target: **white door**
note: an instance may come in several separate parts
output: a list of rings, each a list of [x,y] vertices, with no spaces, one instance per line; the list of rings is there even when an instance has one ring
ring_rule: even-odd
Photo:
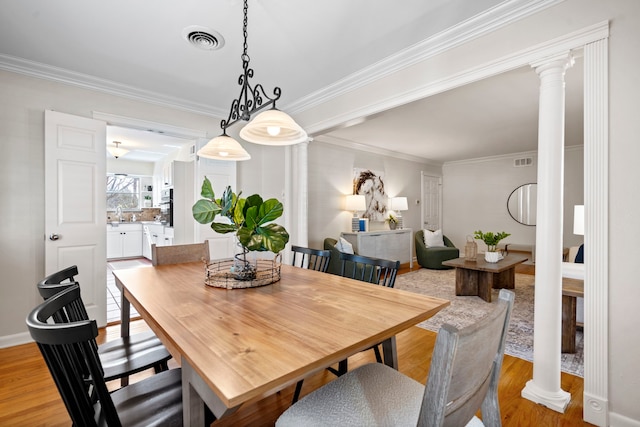
[[[425,229],[434,230],[441,229],[441,177],[425,175],[422,171],[422,228]]]
[[[106,146],[106,122],[50,111],[45,111],[45,267],[47,275],[74,264],[78,266],[79,274],[78,278],[82,291],[82,297],[90,317],[96,320],[99,326],[106,325]]]

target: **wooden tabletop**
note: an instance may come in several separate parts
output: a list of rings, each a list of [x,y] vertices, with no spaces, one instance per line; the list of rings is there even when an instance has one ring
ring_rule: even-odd
[[[562,277],[562,294],[566,296],[579,297],[584,297],[584,281],[580,279],[574,279]]]
[[[283,265],[281,281],[274,284],[256,288],[229,290],[209,287],[204,284],[204,268],[202,263],[185,263],[114,271],[115,278],[122,286],[124,295],[171,350],[179,352],[227,407],[235,407],[252,398],[267,396],[309,375],[386,339],[432,316],[448,305],[449,301],[347,279],[339,276]]]
[[[484,258],[484,253],[477,256],[476,261],[468,261],[463,257],[445,261],[442,262],[443,265],[452,267],[469,269],[472,270],[499,273],[514,267],[514,266],[527,260],[528,256],[512,254],[507,255],[501,260],[495,263],[487,262]]]

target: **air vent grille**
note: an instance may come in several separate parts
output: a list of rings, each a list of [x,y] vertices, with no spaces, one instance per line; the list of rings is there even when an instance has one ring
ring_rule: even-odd
[[[514,159],[514,163],[513,166],[516,167],[528,167],[533,166],[533,158],[531,157],[526,157],[522,158],[518,158]]]
[[[221,34],[208,28],[200,26],[190,26],[183,29],[182,34],[183,38],[199,49],[206,50],[218,50],[224,46],[225,41]]]

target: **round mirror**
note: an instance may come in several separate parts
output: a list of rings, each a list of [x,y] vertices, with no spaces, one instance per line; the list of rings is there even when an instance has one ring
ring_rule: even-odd
[[[537,193],[537,183],[529,183],[517,187],[509,196],[507,203],[508,212],[513,219],[519,223],[525,225],[532,226],[536,225]]]

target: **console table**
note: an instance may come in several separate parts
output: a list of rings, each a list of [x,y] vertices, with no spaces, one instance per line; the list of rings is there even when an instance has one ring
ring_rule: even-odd
[[[384,230],[364,232],[344,232],[340,235],[353,245],[354,252],[360,255],[391,260],[399,260],[401,264],[409,263],[411,269],[413,266],[413,236],[412,229],[399,229],[394,230]]]

